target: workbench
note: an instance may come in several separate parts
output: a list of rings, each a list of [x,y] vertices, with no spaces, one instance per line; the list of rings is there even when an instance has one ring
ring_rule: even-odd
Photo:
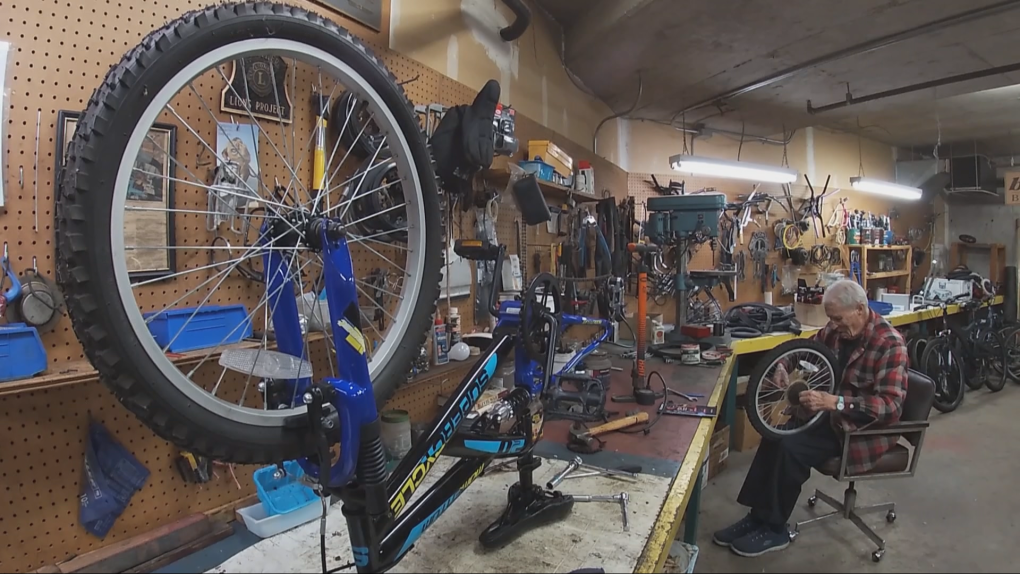
[[[484,553],[477,542],[478,533],[503,511],[506,488],[517,480],[514,471],[482,476],[423,537],[394,571],[403,572],[531,571],[540,572],[565,572],[584,567],[601,567],[610,572],[660,572],[683,523],[683,540],[690,544],[696,543],[702,483],[701,472],[716,419],[662,415],[648,435],[615,433],[606,436],[602,452],[581,456],[586,463],[609,468],[625,465],[641,465],[640,480],[630,483],[599,476],[563,481],[561,491],[578,494],[616,494],[625,489],[630,494],[630,532],[623,533],[619,507],[605,503],[576,503],[572,516],[561,522],[531,531],[504,549]],[[739,367],[751,368],[760,355],[791,339],[811,337],[819,328],[806,328],[801,334],[781,333],[733,341],[733,353],[722,366],[687,366],[650,359],[645,363],[651,387],[659,391],[661,383],[652,373],[657,371],[671,388],[685,393],[705,395],[699,404],[720,407],[719,416],[726,425],[733,426]],[[320,568],[317,544],[318,521],[251,546],[219,566],[214,572],[311,571]],[[577,455],[566,448],[570,421],[547,421],[543,438],[534,451],[543,459],[543,466],[535,473],[536,481],[545,482]],[[336,506],[328,519],[330,568],[349,561],[350,547],[345,525]],[[631,390],[631,361],[613,357],[613,365],[622,369],[611,373],[611,395],[626,394]],[[896,327],[939,318],[940,308],[911,312],[894,312],[885,318]],[[635,408],[646,409],[654,420],[656,408],[609,402],[606,407],[620,414]],[[426,481],[437,480],[444,467],[439,465]],[[946,309],[952,315],[962,311],[957,304]],[[993,304],[1003,303],[1000,296]]]
[[[601,567],[608,572],[660,572],[688,508],[685,540],[693,544],[697,535],[697,515],[701,490],[700,469],[705,458],[715,419],[662,415],[647,434],[613,433],[603,436],[605,444],[602,452],[581,456],[586,464],[611,468],[623,465],[641,465],[637,481],[623,481],[601,476],[563,480],[557,489],[570,494],[617,494],[625,490],[629,496],[629,532],[623,532],[620,506],[613,503],[575,503],[572,515],[561,522],[534,529],[500,550],[484,552],[477,540],[478,534],[504,510],[507,488],[518,479],[515,471],[497,472],[480,477],[422,537],[393,572],[490,572],[494,571],[569,572],[578,568]],[[248,547],[210,572],[299,572],[320,570],[317,520]],[[651,359],[646,363],[646,373],[658,372],[669,387],[690,394],[704,395],[698,403],[718,407],[729,378],[729,362],[721,366],[684,366]],[[570,421],[547,421],[543,438],[534,450],[544,463],[535,473],[536,483],[545,483],[578,455],[567,449]],[[339,505],[333,506],[327,518],[327,556],[330,569],[350,561],[350,543]],[[622,370],[611,372],[611,395],[631,393],[631,361],[613,357],[613,364]],[[621,414],[640,407],[654,420],[657,405],[646,407],[609,401],[606,408]],[[425,486],[438,479],[452,460],[442,457],[425,481]],[[649,378],[652,387],[659,391],[662,383],[653,376]]]

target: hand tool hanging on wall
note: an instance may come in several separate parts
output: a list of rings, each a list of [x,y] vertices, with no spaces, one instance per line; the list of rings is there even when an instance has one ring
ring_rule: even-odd
[[[9,257],[8,244],[4,242],[2,257],[0,257],[0,315],[5,314],[7,307],[17,301],[21,294],[21,285],[17,276],[12,269]],[[5,292],[3,289],[4,285],[7,281],[11,281],[11,286]]]
[[[20,295],[7,304],[6,316],[9,323],[24,323],[35,328],[42,334],[51,331],[59,321],[63,313],[65,302],[60,290],[54,282],[39,273],[37,267],[37,259],[33,256],[31,269],[26,270],[18,280],[21,288]]]
[[[180,451],[175,460],[175,466],[182,479],[186,482],[194,484],[204,484],[211,480],[213,475],[211,459],[185,451]]]
[[[863,280],[861,266],[861,260],[860,251],[855,249],[850,254],[850,266],[851,278],[859,284],[863,286]]]
[[[34,223],[34,231],[38,233],[39,212],[38,191],[39,169],[38,163],[39,159],[40,131],[41,127],[41,108],[37,113],[35,140],[34,173],[34,197],[33,201]]]

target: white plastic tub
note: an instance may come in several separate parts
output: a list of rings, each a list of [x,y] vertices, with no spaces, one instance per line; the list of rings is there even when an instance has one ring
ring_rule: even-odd
[[[262,538],[268,538],[309,522],[321,516],[321,503],[309,504],[292,512],[270,516],[268,516],[261,502],[254,505],[237,509],[236,514],[250,532]]]

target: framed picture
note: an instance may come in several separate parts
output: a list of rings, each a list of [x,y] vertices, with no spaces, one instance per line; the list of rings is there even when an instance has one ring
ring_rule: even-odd
[[[382,0],[313,0],[317,3],[328,7],[335,11],[356,21],[376,31],[382,31],[382,18],[383,4]]]
[[[124,240],[129,274],[132,280],[154,279],[172,274],[176,271],[175,245],[175,230],[173,209],[175,168],[173,162],[176,150],[176,126],[164,124],[154,124],[150,130],[135,161],[131,180],[128,185],[126,207],[124,215]],[[80,116],[79,112],[60,110],[58,114],[56,139],[57,147],[57,161],[55,173],[59,173],[66,160],[66,153]]]

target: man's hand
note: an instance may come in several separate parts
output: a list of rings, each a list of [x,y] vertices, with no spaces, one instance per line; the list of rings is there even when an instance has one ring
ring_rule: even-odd
[[[808,390],[810,391],[804,391],[799,394],[799,399],[801,406],[813,413],[824,411],[836,411],[837,397],[831,394],[819,391]]]

